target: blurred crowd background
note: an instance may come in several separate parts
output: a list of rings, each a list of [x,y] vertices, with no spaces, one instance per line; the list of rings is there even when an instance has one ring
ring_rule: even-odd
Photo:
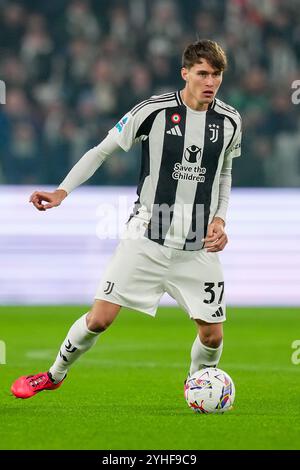
[[[0,79],[6,83],[6,104],[0,104],[0,182],[6,184],[59,184],[69,170],[87,150],[100,142],[123,114],[140,101],[152,95],[183,88],[180,75],[181,55],[184,47],[198,38],[208,38],[218,41],[227,52],[229,63],[218,97],[237,108],[243,116],[243,157],[235,161],[233,176],[234,186],[261,187],[268,186],[300,186],[300,106],[292,103],[292,82],[300,79],[300,0],[54,0],[46,1],[34,0],[12,1],[0,0]],[[91,184],[111,185],[133,185],[137,183],[140,164],[140,146],[135,146],[128,154],[122,153],[111,156],[91,180]]]

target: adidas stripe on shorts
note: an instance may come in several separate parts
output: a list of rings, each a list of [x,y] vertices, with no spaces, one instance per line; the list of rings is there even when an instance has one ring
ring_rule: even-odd
[[[196,251],[188,251],[180,250],[161,245],[147,238],[143,234],[148,225],[141,219],[134,217],[127,223],[124,234],[105,271],[96,293],[95,299],[101,299],[155,316],[159,302],[166,291],[192,319],[200,319],[208,323],[217,323],[225,321],[226,317],[224,297],[224,282],[222,268],[217,253],[209,253],[204,249]]]

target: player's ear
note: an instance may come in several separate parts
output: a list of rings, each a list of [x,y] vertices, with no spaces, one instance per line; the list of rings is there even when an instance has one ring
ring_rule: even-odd
[[[183,79],[183,80],[187,82],[188,80],[188,69],[186,67],[182,67],[181,70],[181,75]]]

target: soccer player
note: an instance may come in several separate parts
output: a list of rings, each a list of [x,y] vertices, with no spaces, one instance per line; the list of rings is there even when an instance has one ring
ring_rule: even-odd
[[[164,292],[168,292],[196,323],[197,335],[191,350],[190,374],[206,366],[217,366],[222,352],[223,342],[223,323],[225,319],[224,285],[223,274],[217,252],[223,250],[228,240],[224,228],[231,184],[232,158],[240,156],[241,118],[235,109],[216,98],[227,62],[225,53],[218,44],[210,40],[199,40],[184,49],[181,75],[186,85],[182,90],[151,97],[135,106],[121,119],[100,144],[87,152],[71,170],[55,192],[35,191],[29,199],[38,210],[43,211],[60,205],[71,191],[91,177],[109,155],[120,149],[128,151],[135,142],[142,142],[142,161],[140,179],[137,191],[138,198],[125,229],[125,233],[106,269],[95,296],[95,301],[89,312],[80,317],[71,327],[54,362],[47,372],[21,377],[14,382],[11,388],[13,394],[19,398],[28,398],[43,390],[53,390],[61,385],[70,367],[81,355],[95,344],[99,335],[107,329],[117,316],[122,306],[127,307],[155,316],[159,301]]]

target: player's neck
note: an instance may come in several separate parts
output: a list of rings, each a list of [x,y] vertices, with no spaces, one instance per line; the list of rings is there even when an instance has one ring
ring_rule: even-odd
[[[184,89],[180,91],[181,98],[183,102],[185,105],[193,110],[198,111],[206,111],[208,108],[208,104],[206,103],[199,102],[194,96],[190,94],[186,88],[184,88]]]

